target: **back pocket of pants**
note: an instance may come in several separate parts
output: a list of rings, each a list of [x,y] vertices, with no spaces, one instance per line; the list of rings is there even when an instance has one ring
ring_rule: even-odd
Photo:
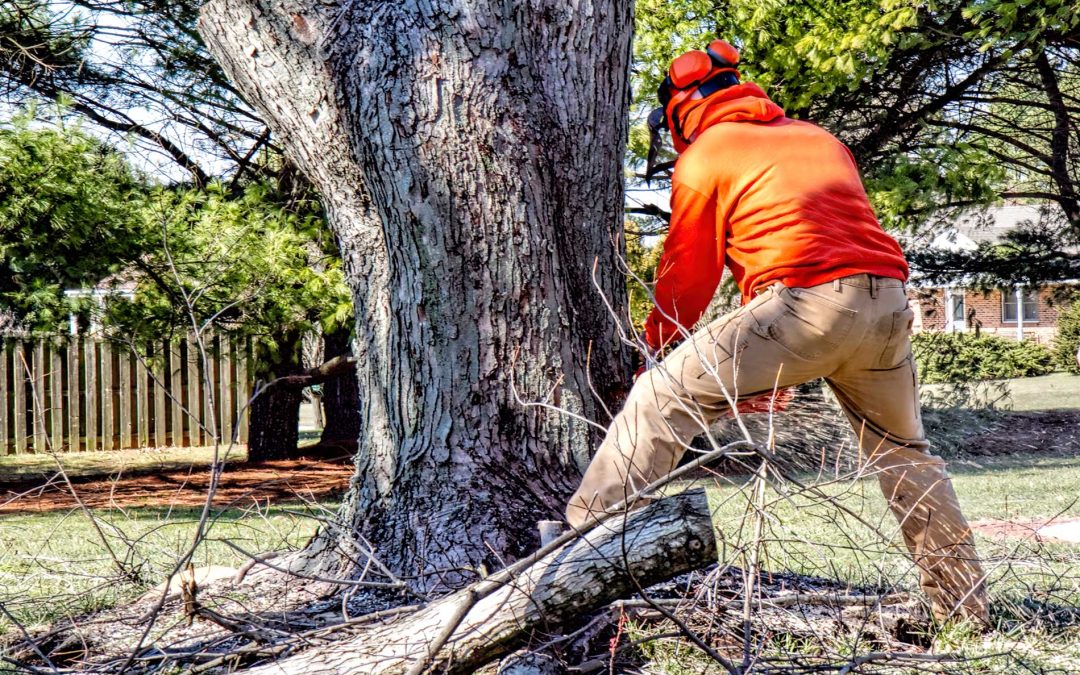
[[[908,357],[910,350],[910,337],[913,325],[914,313],[910,306],[906,306],[904,309],[893,312],[888,330],[888,334],[876,364],[876,368],[887,369],[893,368],[901,363]]]
[[[757,328],[755,332],[776,342],[792,353],[807,360],[816,360],[832,352],[842,345],[850,332],[856,315],[856,311],[831,302],[819,300],[816,295],[803,295],[797,291],[801,289],[783,289],[769,302],[751,311]]]

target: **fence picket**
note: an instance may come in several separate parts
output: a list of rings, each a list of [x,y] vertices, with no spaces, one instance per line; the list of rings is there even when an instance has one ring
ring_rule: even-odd
[[[47,423],[46,408],[47,402],[45,384],[45,351],[43,342],[39,341],[35,344],[33,360],[33,370],[34,376],[31,393],[33,408],[33,450],[37,453],[45,452],[47,448]]]
[[[98,407],[98,381],[96,375],[97,353],[96,342],[92,340],[87,340],[81,343],[84,374],[85,415],[84,420],[86,447],[86,451],[94,451],[98,449],[97,427]]]
[[[132,347],[131,352],[134,363],[135,391],[135,422],[136,426],[135,447],[147,447],[149,443],[149,421],[150,415],[148,371],[144,357]]]
[[[111,345],[105,341],[100,344],[101,358],[101,370],[102,412],[102,450],[111,451],[116,447],[115,404],[113,357]]]
[[[170,342],[165,345],[168,351],[168,381],[170,404],[169,428],[170,432],[169,444],[178,448],[184,446],[184,420],[182,400],[183,394],[180,346],[180,342]]]
[[[238,442],[246,444],[248,440],[248,419],[249,413],[248,404],[251,394],[249,376],[249,357],[246,340],[242,340],[239,344],[239,352],[236,359],[238,401],[237,402],[238,427],[237,436]]]
[[[201,404],[203,384],[199,374],[199,360],[198,345],[194,336],[189,336],[186,341],[186,352],[187,384],[185,401],[188,411],[186,424],[188,431],[188,439],[187,444],[191,446],[203,446],[203,420]]]
[[[9,397],[7,395],[0,397],[0,455],[6,455],[10,453],[8,426],[8,402]],[[8,340],[0,338],[0,393],[9,391],[8,386],[8,371],[9,369]]]
[[[221,438],[223,443],[231,443],[233,434],[234,408],[234,399],[232,390],[231,355],[231,341],[225,337],[221,337],[221,343],[219,364],[220,372],[220,418]]]
[[[203,365],[203,381],[200,388],[203,394],[203,413],[204,437],[208,443],[217,444],[220,440],[220,420],[215,407],[215,399],[217,395],[217,375],[215,365],[216,359],[211,359],[212,351],[212,344],[206,344],[207,358]]]
[[[48,345],[48,378],[50,423],[49,427],[50,435],[50,449],[54,452],[60,452],[64,450],[63,369],[62,360],[58,343],[51,341]]]
[[[26,383],[29,376],[25,345],[21,340],[16,342],[13,351],[13,378],[14,400],[13,404],[15,449],[16,453],[24,453],[27,449],[27,416]]]
[[[72,339],[66,343],[67,351],[67,400],[66,404],[68,428],[68,451],[81,451],[80,418],[80,377],[79,344],[76,340]]]
[[[119,431],[120,449],[132,448],[132,411],[135,401],[132,392],[132,383],[130,350],[126,347],[118,350],[119,372]]]
[[[163,447],[167,445],[166,413],[166,378],[165,371],[168,365],[167,352],[168,344],[160,341],[154,347],[161,352],[153,355],[152,368],[152,385],[154,402],[153,413],[153,431],[154,443],[156,447]]]
[[[214,442],[248,441],[247,401],[250,395],[252,367],[246,342],[233,342],[222,336],[205,336],[206,362],[202,362],[195,337],[152,345],[145,359],[133,349],[86,337],[22,337],[0,335],[0,455],[28,452],[72,452],[206,444]]]

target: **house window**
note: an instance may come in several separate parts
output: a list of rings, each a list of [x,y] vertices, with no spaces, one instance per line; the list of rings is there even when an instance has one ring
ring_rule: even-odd
[[[954,295],[952,298],[952,305],[951,320],[954,324],[961,325],[966,324],[966,316],[965,299],[963,295]]]
[[[949,332],[963,332],[966,328],[966,309],[965,294],[963,289],[951,289],[946,289],[946,323],[945,330]]]
[[[1038,294],[1036,290],[1023,290],[1021,300],[1024,322],[1038,322]],[[1003,322],[1017,323],[1017,302],[1016,291],[1012,289],[1004,289],[1002,293],[1002,312]]]

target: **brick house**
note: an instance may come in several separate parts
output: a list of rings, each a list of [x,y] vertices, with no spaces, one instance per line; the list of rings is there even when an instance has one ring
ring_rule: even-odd
[[[986,290],[968,288],[958,285],[944,287],[919,284],[914,278],[909,288],[910,303],[915,311],[914,330],[943,331],[951,332],[974,331],[1049,344],[1056,335],[1060,301],[1076,280],[1068,280],[1040,287],[1011,287]],[[958,218],[955,224],[945,230],[934,239],[931,245],[952,250],[974,250],[980,243],[1000,241],[1005,233],[1027,222],[1037,223],[1045,216],[1037,207],[1026,205],[1007,205]]]

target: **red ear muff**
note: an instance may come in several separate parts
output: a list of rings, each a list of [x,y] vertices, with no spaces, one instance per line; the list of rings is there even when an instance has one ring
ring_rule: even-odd
[[[669,78],[676,89],[684,89],[702,81],[708,76],[713,67],[712,59],[705,51],[694,50],[678,56],[672,63],[669,69]]]
[[[739,84],[740,76],[736,68],[741,59],[737,49],[728,42],[717,39],[709,44],[706,51],[695,50],[684,53],[671,62],[667,76],[658,89],[658,96],[662,108],[654,112],[657,116],[655,125],[650,115],[650,128],[654,142],[651,149],[658,147],[655,142],[658,137],[660,124],[666,121],[676,143],[676,149],[681,152],[680,144],[689,145],[690,141],[682,137],[682,121],[677,112],[679,105],[688,99],[707,97],[721,90]],[[660,116],[662,110],[666,115]]]
[[[717,67],[725,68],[723,67],[733,68],[737,66],[740,59],[740,55],[737,49],[727,42],[718,39],[713,41],[708,45],[707,52]]]

